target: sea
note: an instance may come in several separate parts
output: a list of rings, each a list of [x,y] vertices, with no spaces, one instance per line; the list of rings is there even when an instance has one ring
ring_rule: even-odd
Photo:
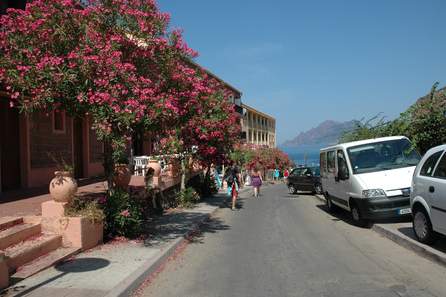
[[[298,147],[281,147],[280,149],[287,153],[290,159],[293,160],[296,166],[318,166],[320,162],[319,159],[320,149],[326,146],[321,145],[321,146],[318,145],[302,145]]]

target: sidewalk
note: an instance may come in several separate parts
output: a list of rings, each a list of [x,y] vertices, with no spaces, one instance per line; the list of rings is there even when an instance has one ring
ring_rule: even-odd
[[[405,219],[394,219],[383,222],[375,222],[371,229],[383,236],[393,241],[401,246],[413,251],[419,255],[441,265],[446,266],[446,237],[441,235],[437,242],[431,246],[419,242],[416,238],[412,228],[412,222],[408,221]],[[325,198],[321,195],[315,195],[316,198],[325,203]]]
[[[162,216],[154,218],[147,226],[148,239],[141,241],[133,241],[111,242],[95,248],[79,255],[57,266],[41,272],[12,286],[5,293],[0,293],[0,297],[13,296],[98,296],[130,296],[133,291],[138,288],[147,277],[158,269],[162,263],[175,253],[176,249],[187,243],[187,238],[195,232],[200,224],[209,219],[216,210],[223,206],[224,194],[220,193],[214,197],[206,199],[195,208],[184,210],[173,210]],[[211,228],[205,232],[218,232],[230,228],[219,221],[213,221]],[[246,188],[241,192],[246,192],[250,188]]]

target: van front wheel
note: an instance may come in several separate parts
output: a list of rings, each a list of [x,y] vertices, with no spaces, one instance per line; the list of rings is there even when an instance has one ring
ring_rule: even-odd
[[[356,204],[352,203],[350,206],[352,219],[355,225],[361,227],[367,227],[369,224],[369,220],[362,218],[361,212]]]

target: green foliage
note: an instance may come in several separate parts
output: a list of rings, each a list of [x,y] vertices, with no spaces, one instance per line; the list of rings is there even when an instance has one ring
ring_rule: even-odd
[[[114,236],[118,235],[130,238],[134,238],[141,235],[144,217],[144,209],[141,203],[138,199],[133,199],[130,194],[122,190],[117,189],[111,193],[105,203],[106,230],[106,234],[110,236]]]
[[[429,148],[446,143],[446,95],[444,90],[437,93],[434,88],[433,91],[428,97],[421,100],[409,109],[410,119],[410,124],[407,129],[409,135],[416,146],[423,155]]]
[[[199,202],[200,198],[199,194],[191,187],[188,187],[184,190],[179,192],[177,199],[178,206],[185,208],[192,208],[195,204]]]
[[[66,162],[64,157],[60,153],[59,156],[56,156],[56,153],[50,152],[46,154],[48,155],[48,157],[53,161],[56,166],[56,170],[59,171],[63,171],[70,172],[72,175],[74,172],[74,167]]]
[[[90,199],[87,197],[75,197],[67,206],[65,209],[65,215],[72,217],[79,217],[79,216],[87,218],[90,222],[94,223],[98,223],[103,221],[105,217],[104,212],[101,207],[96,200]]]
[[[395,120],[386,122],[382,116],[378,115],[366,121],[358,121],[357,126],[355,129],[346,133],[341,137],[340,142],[347,142],[360,140],[380,137],[401,135],[409,137],[417,149],[422,155],[432,147],[446,143],[446,89],[438,91],[436,89],[438,84],[434,84],[429,95],[425,96],[419,100]]]
[[[211,178],[209,174],[204,174],[200,173],[202,174],[197,175],[191,179],[189,181],[187,185],[196,191],[200,198],[204,198],[212,196],[218,192],[218,190],[215,181]]]

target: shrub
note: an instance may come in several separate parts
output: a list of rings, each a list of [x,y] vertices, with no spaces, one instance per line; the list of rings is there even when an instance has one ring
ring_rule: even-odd
[[[130,194],[122,190],[116,190],[111,193],[104,205],[105,206],[106,228],[106,234],[109,236],[114,236],[118,235],[130,238],[134,238],[142,234],[143,216],[144,210],[139,200],[131,198]]]
[[[217,193],[218,191],[215,181],[209,175],[199,174],[189,180],[188,185],[188,187],[190,187],[194,189],[198,194],[201,198],[203,198],[211,196]]]
[[[179,206],[185,208],[191,208],[200,200],[200,196],[198,194],[192,187],[189,187],[184,190],[179,192],[177,199],[178,205]]]
[[[65,215],[68,216],[75,217],[80,216],[85,217],[93,223],[97,223],[102,222],[105,218],[104,212],[101,207],[96,200],[91,199],[87,197],[75,197],[67,206],[65,209]]]

